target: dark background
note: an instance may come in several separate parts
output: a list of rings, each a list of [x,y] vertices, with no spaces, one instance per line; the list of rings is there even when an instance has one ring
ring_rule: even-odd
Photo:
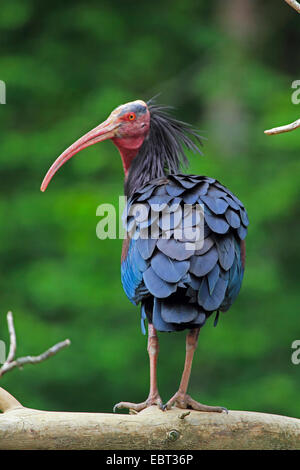
[[[99,240],[96,236],[96,207],[104,202],[116,204],[123,189],[123,172],[119,155],[110,141],[86,150],[70,162],[58,173],[44,195],[38,190],[46,170],[58,155],[77,138],[104,120],[114,107],[133,99],[147,99],[161,91],[160,101],[176,107],[176,116],[197,126],[206,138],[203,157],[191,156],[190,172],[215,177],[232,190],[246,205],[251,223],[247,240],[247,264],[243,288],[237,301],[228,313],[222,315],[216,329],[211,318],[201,333],[189,391],[193,397],[207,404],[296,416],[300,415],[299,382],[300,367],[291,363],[291,343],[300,337],[299,314],[299,214],[299,131],[272,137],[265,136],[263,130],[298,119],[300,107],[291,103],[292,81],[299,79],[299,15],[283,1],[236,0],[226,1],[182,0],[141,2],[129,1],[10,0],[1,2],[0,29],[1,44],[0,77],[7,85],[7,104],[0,106],[1,133],[0,148],[0,339],[8,340],[5,314],[10,308],[14,314],[18,338],[18,355],[37,354],[69,336],[72,346],[45,363],[6,374],[0,383],[26,406],[50,410],[111,411],[114,403],[122,400],[143,401],[148,393],[148,360],[145,337],[140,332],[139,310],[126,299],[120,280],[120,262],[121,240]],[[162,399],[166,402],[177,389],[184,361],[184,333],[161,334],[158,379]]]

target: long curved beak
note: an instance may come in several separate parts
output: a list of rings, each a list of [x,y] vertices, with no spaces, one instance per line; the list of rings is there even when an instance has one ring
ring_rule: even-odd
[[[101,124],[90,131],[74,143],[69,147],[57,158],[48,171],[43,181],[40,190],[44,192],[52,178],[59,169],[70,159],[76,154],[87,147],[88,147],[97,143],[111,138],[116,137],[116,131],[120,124],[120,123],[115,121],[110,117]]]

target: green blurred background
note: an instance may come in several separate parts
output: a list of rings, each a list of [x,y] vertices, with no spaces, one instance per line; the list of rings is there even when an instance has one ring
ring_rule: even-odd
[[[47,362],[8,373],[0,383],[28,407],[55,410],[110,412],[114,403],[122,400],[143,401],[148,393],[148,360],[145,337],[140,332],[139,310],[125,298],[120,279],[121,240],[99,240],[96,236],[96,207],[102,203],[116,203],[123,189],[123,173],[119,155],[110,141],[88,149],[70,162],[58,173],[44,195],[39,190],[41,180],[53,160],[76,139],[105,119],[114,107],[133,99],[147,99],[161,91],[160,101],[176,107],[176,116],[197,126],[206,138],[203,158],[191,156],[190,172],[216,177],[242,199],[248,210],[251,223],[247,243],[247,264],[243,288],[237,301],[228,313],[221,316],[218,327],[214,328],[211,318],[201,333],[189,391],[194,398],[208,404],[222,405],[231,408],[300,416],[299,383],[300,367],[291,363],[291,342],[300,338],[299,317],[299,214],[299,131],[272,137],[265,136],[262,130],[298,119],[300,107],[291,103],[292,82],[299,78],[299,16],[283,1],[236,0],[226,1],[175,0],[158,2],[71,0],[60,1],[12,0],[1,2],[0,29],[1,42],[0,77],[7,85],[7,104],[0,106],[1,133],[0,150],[0,267],[0,339],[8,340],[5,313],[11,309],[14,313],[18,343],[17,355],[38,354],[59,341],[69,337],[73,345]],[[158,377],[160,393],[166,402],[177,389],[184,361],[185,333],[161,334]]]

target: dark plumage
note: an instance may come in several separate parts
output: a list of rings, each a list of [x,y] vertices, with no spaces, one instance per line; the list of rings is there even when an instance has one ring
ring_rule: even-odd
[[[200,153],[201,139],[197,131],[187,124],[176,120],[168,114],[169,108],[158,106],[150,102],[148,106],[151,118],[149,134],[131,165],[125,185],[125,194],[130,196],[126,210],[129,214],[133,204],[144,204],[148,216],[144,222],[135,224],[135,239],[145,228],[149,231],[155,223],[156,231],[155,238],[131,240],[127,247],[127,255],[123,257],[121,270],[123,287],[129,299],[135,304],[142,303],[142,311],[157,330],[168,331],[203,326],[207,318],[215,311],[226,311],[234,301],[241,287],[244,270],[242,255],[243,241],[247,233],[248,219],[244,206],[227,188],[214,179],[203,176],[179,174],[180,168],[188,163],[183,147]],[[183,217],[184,204],[190,204],[194,209],[198,203],[204,206],[204,224],[205,236],[203,246],[198,250],[186,250],[186,244],[179,238],[174,236],[174,227]],[[181,213],[177,210],[171,213],[169,239],[162,239],[162,222],[170,215],[164,209],[173,205],[182,209]],[[160,203],[159,218],[151,218],[151,208]],[[131,265],[140,266],[139,257],[146,261],[142,269],[136,269]],[[132,218],[125,220],[126,229],[130,232],[129,222],[133,227]],[[195,219],[191,226],[195,228],[198,224]],[[155,298],[155,302],[148,302],[151,296]],[[168,315],[161,315],[167,309]],[[180,301],[180,309],[176,306]]]
[[[161,228],[157,238],[130,240],[127,254],[122,262],[122,280],[124,289],[129,299],[135,304],[147,301],[145,309],[148,318],[158,330],[169,331],[200,326],[195,317],[191,324],[187,319],[191,313],[191,305],[201,316],[201,327],[214,311],[226,311],[234,301],[240,289],[244,271],[241,248],[247,231],[248,221],[245,209],[240,203],[237,209],[232,209],[229,203],[234,200],[228,189],[211,178],[193,175],[169,175],[143,186],[132,195],[128,202],[127,211],[136,203],[141,203],[148,207],[147,213],[150,214],[151,203],[159,190],[161,202],[166,196],[170,207],[175,198],[182,208],[184,205],[183,194],[193,191],[195,187],[206,188],[205,195],[201,190],[196,203],[204,205],[204,215],[206,234],[203,245],[199,250],[186,250],[186,243],[174,237],[174,228],[171,221],[170,239],[158,238],[162,233]],[[181,196],[168,200],[169,190],[174,186],[185,190]],[[161,307],[163,308],[168,303],[168,320],[161,321]],[[172,321],[172,305],[176,304],[180,299],[181,323],[178,308],[174,309],[174,321]],[[139,201],[140,196],[151,189],[151,199]],[[150,295],[156,298],[155,304],[147,302]],[[135,225],[135,233],[139,233],[140,225],[137,221]],[[141,269],[136,266],[141,266],[140,257],[146,262]],[[243,233],[237,231],[239,227],[243,227]],[[222,189],[222,194],[213,192]],[[127,225],[128,218],[124,218]],[[197,226],[194,220],[193,227]]]

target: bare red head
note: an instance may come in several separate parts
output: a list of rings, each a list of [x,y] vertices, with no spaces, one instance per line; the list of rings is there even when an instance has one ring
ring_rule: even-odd
[[[133,159],[137,154],[150,128],[150,115],[147,104],[141,100],[137,100],[120,106],[115,109],[110,115],[107,120],[102,123],[79,139],[63,152],[56,160],[48,171],[41,185],[41,191],[45,191],[50,181],[59,168],[73,156],[87,147],[110,138],[118,148],[121,154],[125,175],[127,174]]]

